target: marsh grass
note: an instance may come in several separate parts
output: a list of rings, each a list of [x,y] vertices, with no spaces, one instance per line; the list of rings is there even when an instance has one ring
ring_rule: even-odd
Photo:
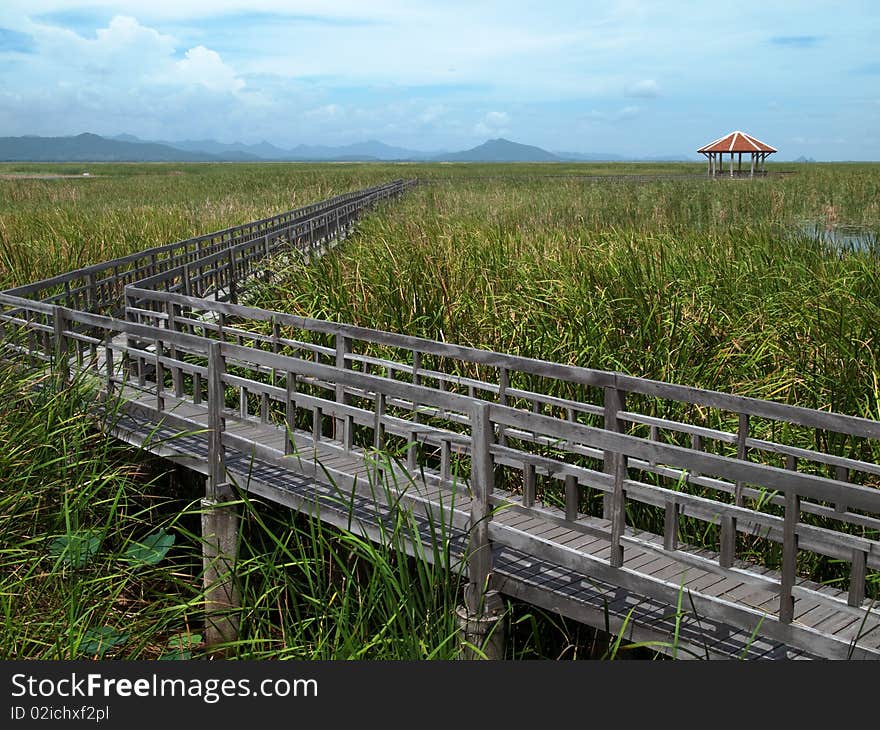
[[[593,181],[591,175],[700,172],[701,166],[391,165],[89,165],[90,179],[0,179],[0,287],[14,286],[91,263],[290,209],[341,192],[397,177],[419,176],[426,182],[400,202],[366,218],[346,244],[310,266],[279,262],[275,288],[253,292],[258,306],[547,359],[880,418],[876,332],[880,330],[880,278],[875,251],[833,250],[818,237],[803,236],[803,221],[880,228],[880,191],[876,165],[813,165],[789,176],[756,181],[712,182],[689,178],[634,183]],[[5,367],[0,374],[0,656],[29,658],[202,656],[198,490],[175,487],[172,474],[145,455],[103,438],[82,416],[88,383],[60,391],[38,387],[34,377]],[[242,500],[242,638],[231,651],[237,657],[358,658],[435,658],[455,656],[452,625],[458,580],[441,563],[421,564],[391,539],[389,550],[282,509]],[[627,642],[597,643],[594,633],[534,608],[511,604],[511,657],[621,656]],[[82,166],[2,166],[0,172],[77,172]],[[389,528],[392,536],[404,537],[412,526],[401,514]],[[758,540],[739,547],[775,559]]]

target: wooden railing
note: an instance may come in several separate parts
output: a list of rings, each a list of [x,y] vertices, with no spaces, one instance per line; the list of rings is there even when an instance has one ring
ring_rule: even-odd
[[[362,212],[379,201],[399,195],[415,182],[398,180],[390,183],[338,196],[274,216],[174,243],[146,249],[142,251],[8,290],[7,294],[64,306],[74,309],[121,316],[124,309],[123,288],[135,282],[175,290],[184,278],[190,277],[189,290],[208,296],[223,291],[234,299],[235,283],[248,275],[255,261],[280,250],[292,248],[306,254],[347,229]],[[212,267],[213,279],[200,272],[206,266]]]
[[[206,293],[231,300],[248,275],[249,252],[261,251],[259,240],[230,240],[227,248],[165,270],[124,288],[125,320],[79,310],[10,293],[0,294],[4,356],[53,362],[71,377],[79,370],[101,378],[104,393],[147,392],[155,404],[143,415],[191,430],[200,424],[177,416],[169,404],[185,402],[205,407],[211,426],[211,461],[221,479],[225,449],[244,449],[281,462],[296,448],[290,439],[282,453],[257,443],[245,443],[223,425],[232,418],[271,423],[292,433],[307,430],[315,440],[331,439],[345,451],[400,450],[409,473],[472,497],[470,515],[454,515],[459,527],[471,529],[471,582],[485,586],[491,572],[491,544],[506,545],[561,564],[594,576],[675,603],[679,587],[625,567],[626,550],[634,546],[774,591],[778,598],[769,620],[761,610],[693,593],[694,605],[708,616],[752,627],[763,616],[765,635],[787,638],[796,597],[814,600],[843,611],[865,611],[867,571],[880,569],[880,421],[773,402],[280,313],[204,298]],[[493,517],[499,509],[515,510],[609,540],[608,558],[592,557],[499,523]],[[846,600],[798,583],[798,556],[806,553],[850,564]],[[778,574],[748,569],[745,541],[782,548]],[[698,551],[679,541],[683,520],[715,539],[714,552]],[[292,244],[309,240],[300,220],[285,233]]]

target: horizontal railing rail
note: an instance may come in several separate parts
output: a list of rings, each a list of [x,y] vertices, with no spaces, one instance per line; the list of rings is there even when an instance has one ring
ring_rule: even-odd
[[[346,194],[267,218],[170,244],[155,247],[29,284],[9,289],[5,293],[92,311],[103,311],[114,308],[117,315],[122,301],[122,289],[125,285],[159,276],[168,271],[176,271],[186,264],[193,265],[203,258],[225,250],[233,246],[270,238],[277,243],[287,238],[291,229],[319,221],[311,230],[321,230],[322,224],[325,235],[331,235],[329,214],[343,208],[347,216],[346,223],[350,222],[352,216],[379,200],[399,194],[411,185],[412,181],[398,181]]]
[[[278,240],[270,243],[265,229],[241,227],[192,253],[186,246],[148,273],[143,256],[128,259],[139,279],[116,287],[118,302],[103,312],[60,305],[57,290],[41,302],[27,296],[58,287],[58,282],[0,293],[0,347],[5,358],[53,365],[68,380],[81,371],[101,383],[104,396],[125,395],[140,412],[183,428],[208,428],[211,460],[223,460],[226,448],[250,448],[279,460],[295,453],[300,436],[366,457],[373,450],[398,451],[409,473],[467,497],[474,581],[491,573],[491,542],[573,562],[565,547],[509,529],[493,517],[493,510],[514,510],[607,540],[607,557],[589,557],[589,568],[666,596],[669,585],[626,567],[628,548],[651,551],[773,593],[775,599],[760,606],[772,624],[792,625],[797,599],[880,618],[876,609],[865,609],[867,571],[880,569],[880,421],[714,391],[243,306],[236,297],[261,270],[256,263],[285,249],[307,255],[341,234],[364,207],[401,193],[412,183],[399,181],[290,217]],[[797,562],[806,553],[849,564],[845,594],[831,594],[802,579]],[[278,453],[264,444],[246,444],[225,425],[232,421],[272,425],[287,434]],[[778,571],[757,570],[742,542],[779,546]],[[745,624],[756,611],[703,596],[709,614]],[[683,524],[697,525],[714,550],[697,550],[681,538]],[[180,405],[199,406],[195,416],[181,416]]]

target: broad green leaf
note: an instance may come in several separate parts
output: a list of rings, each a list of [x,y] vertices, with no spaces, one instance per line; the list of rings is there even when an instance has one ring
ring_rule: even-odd
[[[88,656],[103,656],[109,649],[122,644],[126,642],[129,637],[128,633],[120,632],[110,626],[102,626],[88,629],[83,635],[79,645],[80,654]]]
[[[203,638],[201,634],[196,634],[182,633],[172,636],[169,640],[167,646],[167,650],[158,658],[162,660],[187,660],[193,658],[193,650],[201,645]]]
[[[101,539],[97,531],[87,530],[59,536],[53,539],[49,547],[49,552],[52,557],[60,559],[65,564],[75,568],[83,567],[100,549]]]
[[[135,565],[155,565],[161,561],[175,542],[175,535],[167,533],[163,528],[150,535],[140,542],[132,542],[127,549],[123,559]]]

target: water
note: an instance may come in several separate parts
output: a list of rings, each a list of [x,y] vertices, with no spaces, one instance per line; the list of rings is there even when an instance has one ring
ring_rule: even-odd
[[[868,227],[851,225],[827,225],[814,222],[804,222],[799,225],[795,233],[819,240],[840,251],[865,252],[869,251],[880,252],[880,239],[876,230]]]

